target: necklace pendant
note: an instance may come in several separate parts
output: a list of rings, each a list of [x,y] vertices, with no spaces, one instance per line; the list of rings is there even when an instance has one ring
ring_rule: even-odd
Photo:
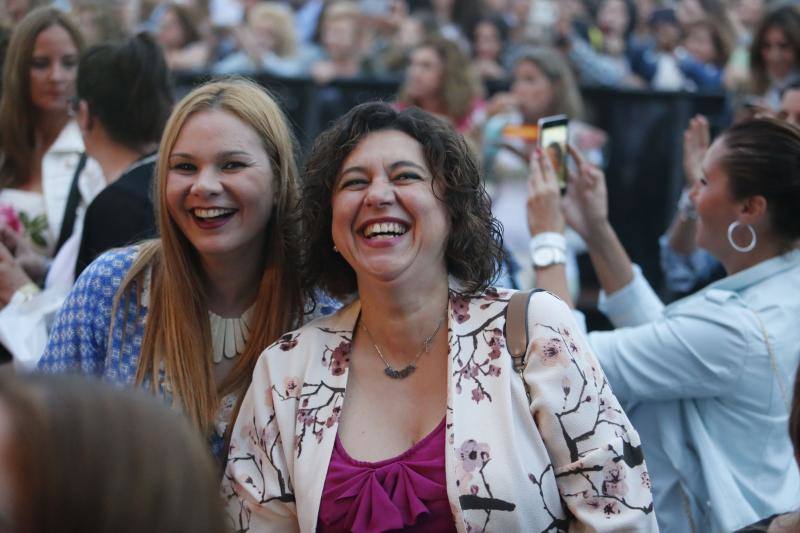
[[[400,370],[395,369],[390,366],[384,369],[384,373],[389,377],[393,379],[403,379],[407,377],[416,371],[416,367],[413,363]]]

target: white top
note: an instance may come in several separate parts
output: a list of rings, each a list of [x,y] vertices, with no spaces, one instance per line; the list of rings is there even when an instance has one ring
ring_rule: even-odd
[[[78,181],[80,199],[73,233],[53,260],[46,279],[44,291],[27,300],[17,293],[0,312],[0,341],[11,353],[18,368],[33,368],[44,350],[48,336],[48,327],[74,282],[74,269],[79,247],[85,209],[91,201],[107,184],[98,163],[90,158],[86,162]],[[44,212],[46,218],[51,248],[59,235],[70,189],[81,154],[84,150],[82,138],[77,123],[71,121],[63,129],[42,160],[42,181]]]

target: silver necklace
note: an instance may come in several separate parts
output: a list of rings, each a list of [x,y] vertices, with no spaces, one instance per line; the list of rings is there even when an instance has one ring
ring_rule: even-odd
[[[440,329],[444,321],[443,316],[433,333],[423,341],[422,347],[413,359],[411,363],[405,367],[399,370],[395,369],[387,360],[384,356],[380,348],[373,338],[363,321],[359,320],[359,325],[365,332],[369,338],[375,350],[385,366],[384,373],[389,377],[393,379],[403,379],[414,373],[417,367],[416,365],[423,354],[430,352],[430,345]]]

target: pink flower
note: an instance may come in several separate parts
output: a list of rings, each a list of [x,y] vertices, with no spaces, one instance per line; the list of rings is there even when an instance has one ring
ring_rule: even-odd
[[[290,376],[285,378],[284,379],[284,392],[285,396],[290,397],[299,398],[302,388],[299,377],[294,376]]]
[[[16,211],[11,205],[4,204],[0,206],[0,223],[3,223],[14,231],[18,233],[22,231],[22,223]]]
[[[330,370],[333,375],[343,375],[349,364],[351,350],[352,346],[349,342],[343,341],[332,351]]]
[[[315,415],[309,410],[300,409],[297,413],[297,420],[301,425],[310,426],[316,421]]]
[[[499,377],[501,373],[501,368],[490,364],[488,368],[488,374],[495,377]]]
[[[565,367],[569,367],[569,361],[563,350],[563,345],[559,339],[555,338],[544,339],[540,338],[534,340],[533,345],[533,351],[538,355],[541,362],[544,366],[551,367],[559,364]]]
[[[566,340],[566,342],[571,353],[574,354],[580,351],[573,337],[572,338],[572,333],[570,329],[564,326],[561,331]]]
[[[486,462],[490,459],[490,449],[488,444],[478,442],[473,439],[469,439],[462,444],[458,451],[459,460],[464,471],[470,473],[481,467]]]
[[[341,409],[340,407],[335,407],[333,410],[331,415],[327,418],[325,423],[326,427],[330,428],[336,423],[338,422]]]
[[[492,337],[489,339],[488,344],[491,349],[489,356],[492,359],[498,359],[501,355],[501,351],[505,346],[505,339],[502,332],[499,328],[492,329]]]
[[[469,310],[469,299],[461,295],[453,294],[451,297],[451,306],[454,319],[459,323],[463,323],[470,319]]]
[[[475,387],[471,392],[472,399],[478,403],[485,398],[485,394],[484,393],[479,387]]]
[[[604,480],[602,486],[602,491],[604,495],[611,496],[617,496],[622,497],[626,495],[628,491],[628,487],[625,481],[627,473],[622,464],[614,462],[612,458],[605,463],[603,470]]]

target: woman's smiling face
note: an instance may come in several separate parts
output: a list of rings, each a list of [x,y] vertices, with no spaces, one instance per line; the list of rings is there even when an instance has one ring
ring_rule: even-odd
[[[445,254],[450,228],[449,216],[444,204],[435,193],[436,185],[423,153],[422,146],[410,136],[397,130],[382,130],[366,135],[345,160],[334,187],[332,199],[332,234],[334,243],[344,258],[356,272],[360,284],[369,279],[387,282],[420,281],[432,275],[446,276]]]
[[[274,199],[274,179],[271,162],[256,131],[246,123],[233,114],[223,110],[213,109],[195,113],[187,119],[178,136],[169,157],[169,168],[166,180],[166,204],[171,218],[204,259],[239,257],[243,258],[262,253]]]

